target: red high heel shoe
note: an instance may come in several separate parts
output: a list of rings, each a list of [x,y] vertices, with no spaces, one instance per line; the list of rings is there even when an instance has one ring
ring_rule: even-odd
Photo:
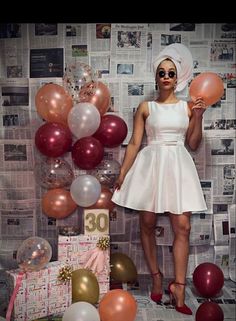
[[[151,292],[150,296],[151,300],[152,300],[157,303],[161,301],[162,299],[163,294],[162,293],[156,294],[158,293]],[[152,273],[151,275],[152,277],[157,276],[159,276],[162,280],[163,274],[159,271],[155,273]]]
[[[176,302],[172,305],[174,305],[176,310],[177,311],[184,314],[188,315],[192,315],[192,312],[190,308],[185,304],[184,305],[180,307],[176,305]],[[170,288],[172,284],[180,285],[182,286],[186,286],[186,284],[184,283],[180,283],[173,281],[169,283],[168,288],[169,293],[170,297],[170,303],[173,304],[171,303],[177,300],[175,298],[173,293]]]

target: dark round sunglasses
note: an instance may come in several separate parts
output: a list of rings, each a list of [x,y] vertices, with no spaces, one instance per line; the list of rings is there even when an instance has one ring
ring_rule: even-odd
[[[167,74],[169,78],[174,78],[176,76],[176,72],[175,71],[171,71],[165,72],[164,70],[160,70],[158,73],[158,74],[160,78],[164,78],[166,75]]]

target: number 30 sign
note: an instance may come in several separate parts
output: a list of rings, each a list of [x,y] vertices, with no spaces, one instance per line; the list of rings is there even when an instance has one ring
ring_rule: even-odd
[[[85,209],[84,212],[84,234],[87,235],[104,235],[104,234],[108,235],[109,233],[109,210],[105,209]]]

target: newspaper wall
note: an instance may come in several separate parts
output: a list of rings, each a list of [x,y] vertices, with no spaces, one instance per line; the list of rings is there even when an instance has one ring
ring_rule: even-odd
[[[152,68],[152,60],[166,45],[177,42],[185,44],[191,51],[194,63],[194,76],[206,71],[217,73],[222,79],[224,84],[224,94],[218,102],[208,108],[204,114],[203,125],[203,140],[198,150],[191,153],[197,168],[208,209],[206,213],[193,213],[191,220],[192,228],[190,241],[192,246],[188,274],[191,278],[191,269],[203,259],[211,259],[224,268],[225,275],[235,280],[235,266],[234,262],[235,238],[233,234],[234,224],[231,212],[235,187],[235,137],[236,123],[235,96],[236,80],[235,59],[236,55],[235,32],[225,23],[195,23],[191,28],[179,29],[178,24],[168,23],[100,23],[82,24],[68,21],[67,23],[15,23],[1,24],[0,29],[0,196],[0,269],[16,267],[15,255],[20,241],[32,235],[37,235],[48,239],[53,248],[53,259],[57,260],[57,239],[59,226],[78,225],[82,222],[78,211],[62,221],[47,217],[42,211],[41,198],[45,190],[36,183],[34,169],[35,163],[43,157],[35,148],[34,141],[36,131],[43,122],[36,111],[35,96],[39,88],[45,83],[52,82],[61,85],[65,67],[72,63],[81,62],[91,65],[98,72],[99,80],[107,85],[111,94],[111,103],[108,110],[122,116],[128,126],[128,134],[123,144],[115,149],[105,149],[105,156],[122,162],[126,146],[131,135],[134,114],[140,102],[155,99],[155,84]],[[140,272],[148,273],[139,245],[138,212],[126,209],[117,206],[110,214],[111,250],[124,252],[133,258],[138,266]],[[173,238],[168,218],[160,215],[156,230],[156,239],[161,249],[158,254],[165,274],[171,275],[171,245]],[[71,165],[76,176],[84,172],[74,166],[69,152],[63,156]],[[179,94],[180,98],[188,99],[188,90]],[[226,254],[228,258],[222,258]]]

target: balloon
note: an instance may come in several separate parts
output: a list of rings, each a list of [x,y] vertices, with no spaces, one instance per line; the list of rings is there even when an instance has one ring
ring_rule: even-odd
[[[95,133],[95,132],[98,128],[100,124],[100,114],[96,107],[93,104],[89,103],[79,103],[72,108],[68,115],[68,125],[72,133],[78,138],[87,137],[85,136],[90,136]]]
[[[215,264],[206,262],[206,263],[199,264],[195,269],[193,275],[193,283],[200,295],[207,298],[213,297],[217,295],[219,293],[222,288],[224,284],[224,275],[221,269],[216,265]]]
[[[71,96],[74,102],[76,103],[80,102],[80,99],[79,94],[81,89],[84,85],[88,83],[92,83],[93,84],[93,88],[91,88],[91,94],[94,93],[97,87],[97,80],[98,76],[91,66],[81,62],[76,62],[74,63],[68,64],[65,69],[65,72],[63,78],[63,86],[65,89]]]
[[[94,209],[107,209],[110,211],[112,211],[114,209],[115,205],[111,200],[113,194],[110,190],[110,189],[105,186],[102,186],[101,188],[101,192],[99,198],[96,202],[96,203],[89,207],[87,208]]]
[[[204,72],[195,77],[192,81],[189,88],[189,94],[193,101],[194,101],[198,98],[196,97],[201,97],[204,101],[207,107],[215,103],[220,100],[224,93],[224,87],[222,79],[216,74],[211,72]]]
[[[99,304],[98,309],[100,316],[101,320],[104,321],[134,321],[136,316],[137,310],[137,304],[133,296],[128,292],[124,290],[120,289],[115,289],[107,292],[102,298]]]
[[[46,123],[41,126],[40,126],[36,132],[35,137],[35,144],[38,150],[43,154],[49,157],[58,157],[69,151],[71,147],[72,142],[72,138],[71,133],[68,127],[65,127],[64,125],[57,123]]]
[[[40,237],[30,237],[23,241],[21,245],[19,247],[17,251],[17,255],[16,258],[20,269],[26,272],[38,271],[42,269],[48,264],[51,259],[52,255],[52,250],[51,246],[48,241]]]
[[[60,158],[48,158],[40,160],[35,166],[35,170],[34,170],[37,183],[42,187],[46,189],[51,189],[63,187],[70,186],[74,178],[74,174],[72,169],[69,163],[66,161]]]
[[[224,320],[224,316],[223,312],[221,308],[217,303],[213,302],[203,302],[198,308],[196,312],[195,319],[197,321],[222,321]]]
[[[98,129],[93,136],[94,137],[98,139],[105,147],[113,148],[118,146],[123,142],[127,135],[128,129],[126,124],[124,120],[120,117],[116,115],[107,114],[107,115],[102,116],[100,125]]]
[[[72,97],[67,93],[63,87],[57,84],[49,83],[44,85],[40,88],[36,94],[35,99],[36,109],[39,115],[45,120],[49,122],[54,122],[61,123],[67,126],[67,116],[73,105]]]
[[[109,108],[111,99],[110,92],[107,86],[102,82],[98,81],[97,83],[92,82],[88,83],[82,87],[79,93],[79,96],[80,102],[89,102],[96,106],[101,115],[105,114]]]
[[[101,191],[101,186],[97,179],[90,175],[85,175],[80,175],[72,182],[70,190],[71,195],[73,199],[78,205],[82,207],[86,207],[90,206],[95,203],[98,199],[100,195]]]
[[[98,302],[99,298],[99,285],[96,276],[90,271],[86,269],[78,269],[72,272],[72,301],[75,302],[80,301],[84,301],[92,304],[96,304]]]
[[[110,273],[111,279],[121,282],[132,282],[136,280],[137,278],[137,271],[136,267],[130,257],[123,253],[112,253],[110,257],[111,272]]]
[[[72,198],[70,192],[66,190],[59,188],[57,189],[52,189],[46,192],[42,197],[42,209],[45,214],[50,217],[52,217],[58,219],[62,219],[68,216],[73,213],[76,209],[77,205]]]
[[[119,174],[121,165],[120,165],[118,161],[114,160],[102,160],[101,163],[92,170],[91,169],[88,174],[93,175],[97,178],[100,183],[109,187],[113,187],[114,184]]]
[[[81,301],[82,302],[77,302],[70,305],[65,311],[63,316],[62,321],[100,321],[100,317],[98,312],[96,308],[91,304],[90,303]]]
[[[79,168],[87,170],[91,169],[95,167],[102,161],[104,154],[104,148],[102,144],[95,138],[91,136],[89,137],[84,137],[76,141],[74,145],[72,147],[72,157],[73,161]]]

